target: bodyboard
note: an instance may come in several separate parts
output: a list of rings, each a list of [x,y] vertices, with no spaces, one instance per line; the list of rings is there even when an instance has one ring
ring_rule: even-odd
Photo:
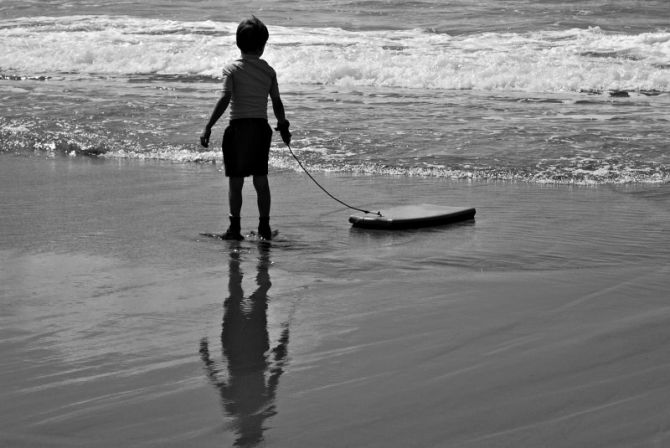
[[[414,228],[441,225],[472,219],[475,217],[476,209],[469,207],[462,207],[444,206],[429,204],[419,204],[415,205],[407,205],[394,207],[383,210],[379,210],[382,216],[372,213],[361,215],[354,215],[350,216],[349,221],[354,227],[374,229],[385,229],[389,230]]]

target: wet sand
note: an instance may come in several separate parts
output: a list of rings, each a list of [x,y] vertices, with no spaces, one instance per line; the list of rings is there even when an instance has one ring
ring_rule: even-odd
[[[670,280],[670,187],[580,187],[501,183],[472,183],[405,177],[318,176],[334,194],[364,207],[378,208],[415,201],[477,207],[476,221],[444,227],[393,233],[352,229],[346,220],[350,213],[326,197],[299,172],[272,172],[273,225],[280,235],[271,244],[226,242],[200,236],[199,232],[222,232],[226,225],[225,183],[218,167],[67,158],[50,160],[0,155],[0,178],[3,209],[0,219],[0,447],[224,446],[417,447],[655,447],[669,445],[670,307],[666,298]],[[243,230],[248,233],[256,226],[255,196],[249,184],[245,189]]]

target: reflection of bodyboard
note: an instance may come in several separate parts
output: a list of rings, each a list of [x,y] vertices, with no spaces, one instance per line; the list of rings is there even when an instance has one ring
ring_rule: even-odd
[[[349,218],[349,222],[355,227],[375,229],[402,229],[422,227],[442,225],[475,218],[476,209],[465,207],[453,207],[428,204],[420,204],[418,205],[408,205],[389,208],[380,212],[382,216],[373,213],[362,215],[354,215]]]

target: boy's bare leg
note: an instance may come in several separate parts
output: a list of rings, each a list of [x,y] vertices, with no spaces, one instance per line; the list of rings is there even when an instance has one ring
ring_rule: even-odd
[[[240,216],[242,204],[242,190],[244,182],[244,177],[230,177],[229,180],[229,193],[228,191],[229,201],[230,225],[228,229],[222,236],[223,239],[230,240],[241,240],[245,238],[241,234],[241,220]]]
[[[244,181],[244,177],[229,177],[229,212],[231,217],[239,218],[241,213],[242,203],[242,192]]]
[[[253,183],[257,193],[257,199],[259,214],[261,218],[266,218],[270,216],[271,200],[271,194],[267,175],[257,175],[253,177]]]
[[[268,179],[266,175],[261,175],[259,176],[254,176],[253,181],[257,194],[257,198],[259,213],[259,220],[258,233],[260,237],[266,240],[272,240],[272,232],[269,224],[271,201],[271,194]]]

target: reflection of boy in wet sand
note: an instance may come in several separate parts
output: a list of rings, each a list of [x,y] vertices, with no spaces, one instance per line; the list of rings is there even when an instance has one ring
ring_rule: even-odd
[[[277,128],[286,144],[290,143],[291,137],[278,87],[276,72],[261,58],[269,35],[267,28],[258,18],[252,17],[241,22],[238,27],[236,37],[237,45],[241,51],[241,57],[225,66],[223,70],[223,91],[200,138],[201,146],[208,147],[212,128],[225,111],[230,103],[230,122],[224,133],[223,150],[225,173],[229,180],[229,193],[230,227],[223,235],[224,239],[241,240],[240,216],[242,204],[242,190],[245,176],[253,176],[253,184],[256,190],[260,218],[258,232],[261,237],[268,240],[273,237],[269,223],[271,200],[270,189],[267,176],[268,172],[268,163],[272,132],[267,120],[267,100],[269,95],[272,101],[273,111],[278,121]]]
[[[202,338],[200,345],[200,354],[210,380],[218,388],[226,414],[234,418],[234,423],[238,436],[235,446],[254,446],[263,440],[263,421],[275,414],[274,401],[277,387],[286,359],[289,333],[287,324],[283,327],[278,346],[269,351],[269,339],[267,325],[268,291],[271,285],[268,269],[270,262],[267,254],[260,258],[256,280],[258,288],[246,299],[242,289],[243,274],[240,269],[239,253],[231,253],[229,285],[230,296],[224,301],[224,312],[221,339],[223,356],[227,363],[227,378],[222,378],[222,373],[211,358],[207,338]]]

